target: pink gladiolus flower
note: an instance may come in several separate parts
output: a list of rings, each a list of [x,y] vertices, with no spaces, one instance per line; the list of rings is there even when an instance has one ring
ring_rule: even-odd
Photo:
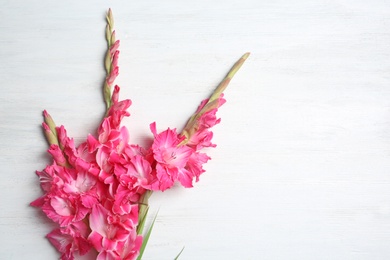
[[[104,250],[100,252],[97,258],[97,260],[132,260],[136,259],[139,253],[140,248],[142,244],[142,236],[138,236],[137,237],[136,232],[132,232],[125,241],[118,242],[117,249],[115,250]]]
[[[144,192],[144,190],[130,189],[126,186],[122,185],[118,185],[118,186],[115,192],[114,199],[115,200],[113,205],[112,208],[113,213],[120,215],[133,214],[136,207],[138,210],[138,208],[137,204],[141,196]],[[137,223],[136,219],[131,218],[132,223]],[[138,215],[135,217],[138,218]]]
[[[99,139],[98,139],[100,144],[103,144],[110,147],[114,147],[113,146],[118,139],[120,138],[121,132],[116,129],[111,127],[110,122],[108,118],[105,118],[99,128]]]
[[[87,253],[91,249],[91,245],[86,238],[87,232],[87,225],[83,222],[76,222],[68,227],[56,229],[47,235],[47,237],[51,243],[55,246],[58,251],[62,253],[61,259],[66,260],[70,260],[74,259],[74,253],[78,253],[79,255],[83,255]]]
[[[211,143],[212,138],[214,133],[206,129],[201,129],[203,130],[197,130],[194,134],[190,135],[192,136],[188,139],[187,146],[191,147],[195,150],[200,150],[207,147],[216,147],[216,145]]]
[[[83,194],[87,193],[89,191],[95,186],[96,182],[97,181],[95,177],[86,172],[80,172],[74,177],[76,178],[70,178],[69,182],[64,185],[64,191],[68,193]]]
[[[234,66],[209,99],[203,100],[180,134],[170,128],[157,134],[155,122],[149,125],[154,137],[152,145],[145,148],[129,143],[130,136],[127,128],[121,125],[123,118],[129,116],[128,109],[132,103],[129,99],[119,100],[120,88],[116,84],[112,91],[115,79],[119,74],[118,60],[119,56],[119,40],[115,40],[115,32],[112,28],[113,24],[112,11],[108,10],[106,36],[109,48],[106,54],[105,64],[106,74],[103,89],[103,94],[106,107],[106,113],[97,130],[96,135],[91,134],[77,147],[73,139],[68,136],[64,126],[57,127],[47,111],[43,111],[44,121],[42,127],[47,140],[50,145],[48,152],[52,158],[52,163],[36,173],[39,178],[40,185],[44,193],[41,197],[31,202],[32,206],[41,208],[48,218],[60,226],[48,234],[47,238],[61,254],[61,260],[72,260],[92,249],[91,254],[95,254],[98,260],[135,260],[139,254],[142,243],[147,243],[140,234],[145,223],[148,207],[148,200],[153,191],[170,189],[177,180],[183,186],[188,188],[193,186],[193,180],[198,181],[200,175],[204,172],[203,165],[211,158],[199,150],[216,145],[211,142],[213,134],[209,129],[221,121],[216,115],[218,108],[226,102],[222,93],[235,73],[249,55],[245,54]]]
[[[74,259],[73,253],[77,250],[71,246],[74,242],[74,238],[71,236],[67,234],[63,234],[60,230],[61,229],[57,229],[46,235],[49,240],[57,250],[61,253],[62,253],[61,259],[72,260]]]
[[[78,171],[86,171],[94,175],[98,173],[99,169],[97,169],[96,163],[92,162],[92,163],[85,160],[90,160],[90,156],[85,156],[85,153],[79,154],[79,151],[83,151],[83,149],[76,149],[74,143],[73,139],[69,138],[67,135],[65,128],[62,126],[57,128],[58,136],[60,143],[60,147],[62,147],[64,157],[68,162],[72,166]],[[86,144],[82,144],[83,148]]]
[[[112,104],[109,110],[108,109],[107,118],[108,118],[111,125],[111,128],[118,129],[120,125],[122,119],[126,116],[126,117],[130,115],[130,114],[127,110],[130,106],[132,103],[130,99],[119,101],[119,94],[120,90],[119,86],[115,85],[113,93],[111,99],[112,100]]]
[[[226,102],[222,93],[219,98],[208,104],[209,99],[203,100],[199,106],[195,114],[198,116],[193,119],[190,129],[186,129],[188,135],[187,145],[197,150],[202,149],[206,147],[215,147],[216,145],[212,144],[211,141],[213,134],[209,129],[222,121],[215,116],[217,112],[219,107],[223,105]]]
[[[151,130],[155,137],[154,141],[152,145],[155,160],[162,165],[167,166],[170,168],[183,168],[192,152],[192,150],[185,146],[177,147],[184,138],[185,137],[179,138],[175,128],[174,130],[168,129],[159,134],[157,134],[156,130],[156,126],[154,122],[151,126]]]
[[[150,126],[151,130],[155,137],[152,147],[154,157],[157,163],[156,168],[157,177],[160,184],[159,189],[163,191],[171,187],[177,178],[178,180],[179,175],[186,175],[187,173],[185,168],[184,168],[193,151],[192,149],[186,146],[177,146],[184,140],[184,136],[179,138],[177,132],[176,134],[176,129],[171,130],[169,128],[158,135],[156,129],[156,124],[152,123]]]
[[[227,101],[223,98],[224,96],[224,94],[222,92],[221,94],[217,100],[215,101],[214,99],[214,103],[215,102],[213,106],[205,111],[203,112],[206,112],[211,110],[215,108],[217,109],[223,105]],[[205,109],[208,104],[207,104],[209,101],[209,99],[205,99],[203,100],[202,100],[200,105],[198,107],[195,113],[197,114],[201,112],[201,111]]]
[[[188,171],[192,174],[189,175],[196,178],[195,180],[196,182],[199,181],[199,176],[205,171],[203,168],[203,164],[205,164],[208,160],[212,159],[204,153],[194,152],[189,159],[185,168]]]
[[[109,223],[108,219],[109,215],[109,211],[99,204],[96,204],[92,209],[92,211],[89,217],[90,227],[92,231],[88,238],[89,240],[98,252],[105,251],[115,250],[118,244],[118,242],[127,240],[126,239],[131,232],[127,229],[120,223]]]
[[[155,176],[152,175],[152,168],[150,163],[144,157],[139,155],[136,155],[132,157],[130,162],[127,166],[127,170],[126,174],[122,174],[120,177],[121,182],[125,185],[131,184],[136,187],[142,187],[146,189],[148,189],[150,186],[154,181]]]
[[[134,260],[138,256],[142,243],[142,236],[136,235],[136,232],[132,232],[129,236],[128,239],[123,242],[119,242],[117,247],[120,257],[120,259],[127,260]]]
[[[70,223],[77,222],[83,219],[89,211],[88,208],[84,207],[81,202],[77,196],[70,196],[66,197],[66,195],[62,194],[57,195],[49,197],[42,206],[42,210],[48,217],[62,226],[70,225]]]
[[[47,166],[43,171],[35,171],[38,176],[40,180],[40,184],[42,189],[46,192],[50,192],[51,190],[56,189],[61,186],[63,186],[63,181],[64,180],[59,177],[58,173],[59,173],[64,169],[60,166],[58,166],[55,164]]]

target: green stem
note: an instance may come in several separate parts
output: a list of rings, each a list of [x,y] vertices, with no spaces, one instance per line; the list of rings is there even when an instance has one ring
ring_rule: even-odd
[[[145,224],[149,208],[148,201],[151,195],[152,195],[152,191],[148,190],[142,196],[139,203],[139,211],[138,218],[137,233],[138,235],[142,234]]]

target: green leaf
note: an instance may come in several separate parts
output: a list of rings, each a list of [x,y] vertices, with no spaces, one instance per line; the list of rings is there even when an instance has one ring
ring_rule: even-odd
[[[181,251],[179,253],[174,259],[174,260],[178,260],[179,257],[184,250],[185,247],[183,247]]]
[[[137,227],[137,234],[139,235],[143,233],[144,225],[145,227],[146,217],[148,213],[149,209],[148,205],[147,207],[146,205],[143,209],[142,206],[140,212],[142,212],[142,214],[139,214],[140,218],[140,221]]]
[[[140,252],[138,258],[137,256],[137,260],[142,260],[142,257],[146,247],[151,234],[153,228],[158,214],[158,211],[155,216],[149,229],[144,237],[142,245],[140,249]],[[143,222],[145,222],[144,220]],[[144,226],[144,223],[143,224]]]

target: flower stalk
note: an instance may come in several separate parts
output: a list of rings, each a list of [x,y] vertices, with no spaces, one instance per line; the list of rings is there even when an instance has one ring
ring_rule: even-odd
[[[249,56],[250,54],[251,53],[247,52],[235,63],[226,76],[220,83],[215,90],[209,99],[208,103],[210,103],[219,98],[229,84],[231,80],[241,67]]]
[[[94,136],[90,133],[82,143],[76,146],[74,140],[68,136],[64,126],[56,126],[51,116],[45,111],[43,112],[44,120],[42,124],[45,136],[50,146],[48,152],[52,157],[52,163],[37,173],[44,194],[30,204],[39,208],[58,226],[46,236],[52,244],[61,254],[62,260],[73,260],[76,255],[85,255],[89,250],[93,250],[98,254],[96,259],[134,259],[141,260],[156,220],[157,213],[146,233],[144,229],[149,209],[149,198],[154,191],[163,191],[172,188],[174,184],[179,182],[183,187],[190,188],[198,181],[201,174],[205,172],[203,165],[211,158],[201,150],[208,147],[216,147],[211,142],[213,135],[211,128],[221,121],[216,115],[218,110],[225,102],[223,92],[233,77],[248,57],[249,53],[244,54],[235,64],[210,97],[202,101],[198,108],[189,120],[180,134],[176,128],[158,132],[155,121],[149,125],[154,138],[152,145],[146,148],[130,143],[130,135],[128,129],[122,125],[123,118],[129,116],[130,99],[119,100],[120,88],[114,82],[119,73],[118,63],[119,43],[115,36],[113,15],[110,8],[106,16],[107,22],[106,30],[107,50],[104,63],[106,74],[103,86],[103,96],[106,107],[106,113]],[[179,257],[182,250],[175,259]]]
[[[137,233],[138,235],[142,235],[143,231],[146,221],[147,215],[149,210],[149,206],[148,201],[151,195],[152,195],[152,191],[146,191],[141,197],[140,201],[138,204],[139,207],[138,212],[138,220]]]
[[[118,57],[119,51],[117,50],[119,46],[119,41],[116,41],[115,37],[114,24],[114,20],[113,15],[111,9],[109,9],[106,18],[107,23],[106,28],[106,39],[108,46],[106,54],[104,63],[106,72],[106,77],[104,82],[103,91],[104,99],[106,106],[107,113],[112,104],[111,97],[111,91],[113,83],[118,73],[117,61]]]
[[[206,113],[214,109],[216,109],[221,105],[219,100],[223,97],[223,93],[236,73],[241,67],[249,56],[251,53],[247,52],[236,62],[230,70],[225,77],[219,84],[202,108],[195,112],[187,122],[181,134],[186,137],[185,138],[180,145],[184,145],[187,144],[191,137],[197,132],[199,127],[198,123],[200,117],[201,117]]]

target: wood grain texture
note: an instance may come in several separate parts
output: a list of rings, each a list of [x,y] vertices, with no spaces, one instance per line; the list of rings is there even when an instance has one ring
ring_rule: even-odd
[[[42,194],[34,171],[42,169],[50,160],[45,153],[47,147],[40,129],[42,109],[47,109],[58,124],[64,124],[78,143],[89,133],[94,133],[104,111],[101,89],[104,73],[103,69],[105,12],[111,6],[116,20],[117,37],[121,39],[120,74],[117,82],[122,88],[121,98],[132,98],[131,117],[124,122],[130,129],[132,142],[143,144],[150,135],[149,123],[156,121],[160,130],[170,127],[181,128],[202,99],[206,97],[223,77],[235,60],[249,50],[252,54],[226,91],[227,102],[219,112],[223,122],[215,128],[215,142],[219,146],[209,152],[213,159],[206,166],[207,171],[193,189],[176,188],[152,196],[151,212],[160,211],[144,260],[171,259],[185,246],[181,259],[298,259],[390,259],[390,5],[389,1],[373,0],[265,1],[261,0],[135,1],[96,1],[2,0],[0,30],[0,76],[2,80],[0,100],[0,160],[1,164],[0,185],[0,260],[57,259],[58,255],[43,236],[51,230],[50,222],[37,210],[27,204]]]

